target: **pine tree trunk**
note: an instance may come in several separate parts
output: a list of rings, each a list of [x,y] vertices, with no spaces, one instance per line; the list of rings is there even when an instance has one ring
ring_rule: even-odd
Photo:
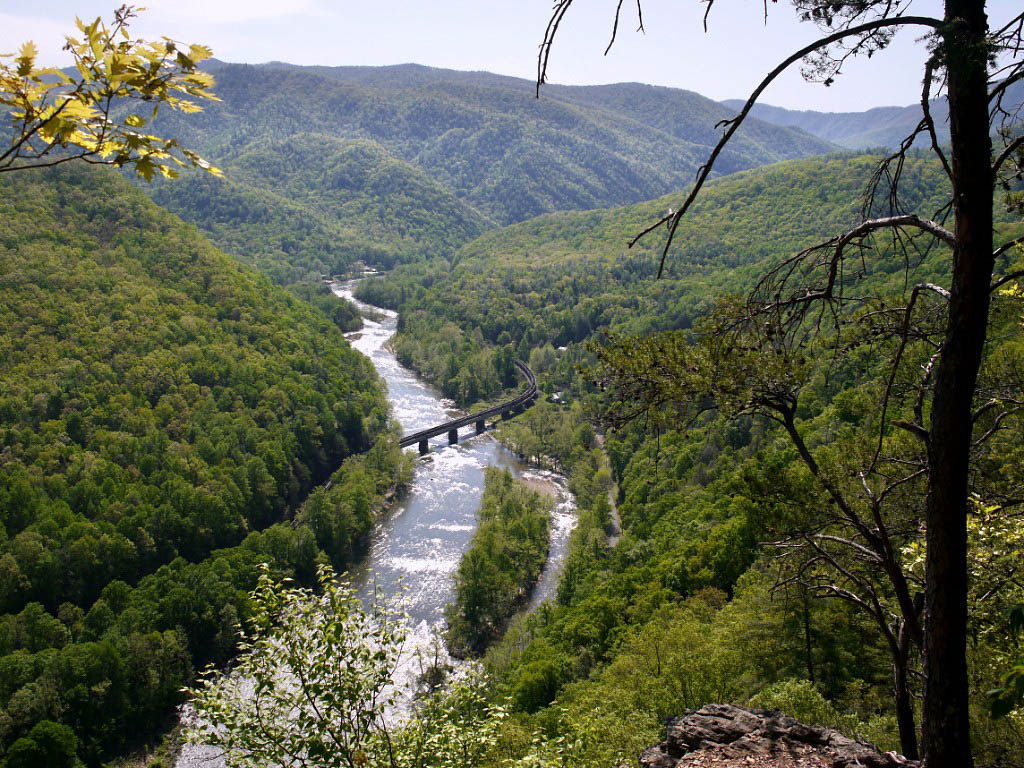
[[[894,687],[897,721],[899,732],[902,753],[905,757],[915,760],[919,758],[918,743],[915,722],[914,707],[909,685],[907,650],[906,647],[899,658],[894,659]]]
[[[946,28],[942,31],[947,72],[956,241],[954,249],[948,320],[944,344],[936,375],[929,445],[930,480],[926,505],[926,573],[924,663],[925,680],[921,743],[928,768],[970,768],[973,764],[970,748],[968,710],[968,682],[966,665],[968,464],[972,431],[971,418],[972,402],[986,334],[992,273],[992,180],[987,95],[987,66],[984,42],[987,25],[983,0],[946,0]]]

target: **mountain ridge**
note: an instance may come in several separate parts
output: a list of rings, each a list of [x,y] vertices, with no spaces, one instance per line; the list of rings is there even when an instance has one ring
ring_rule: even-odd
[[[812,110],[793,110],[758,102],[751,110],[751,116],[776,125],[796,128],[851,150],[859,150],[881,147],[894,149],[913,131],[921,119],[921,107],[919,103],[905,106],[882,106],[859,112],[823,112]],[[945,97],[929,100],[929,109],[932,115],[940,145],[949,143],[948,106]],[[1007,89],[1004,102],[1019,111],[1024,104],[1024,82],[1017,82]],[[718,103],[738,111],[745,103],[745,99],[729,99]],[[914,146],[923,146],[929,141],[919,135]]]
[[[478,233],[473,228],[498,226],[561,210],[587,210],[648,200],[687,185],[719,137],[714,125],[727,115],[727,108],[691,92],[635,84],[545,87],[537,100],[532,82],[499,75],[432,69],[418,65],[343,68],[305,67],[276,63],[254,65],[213,62],[207,67],[216,78],[219,99],[197,115],[160,114],[159,129],[200,151],[226,172],[226,182],[202,182],[212,190],[219,183],[241,200],[248,190],[239,188],[239,179],[264,202],[240,202],[240,209],[272,210],[268,198],[280,191],[259,172],[244,172],[240,164],[253,148],[275,142],[279,152],[289,153],[283,142],[298,135],[322,135],[326,142],[374,142],[384,165],[406,164],[389,189],[377,189],[361,220],[389,219],[387,196],[408,196],[408,225],[417,230],[403,245],[358,226],[360,247],[349,247],[354,237],[337,235],[341,247],[331,248],[329,235],[348,215],[327,186],[311,186],[309,195],[289,195],[289,210],[308,212],[306,216],[280,217],[288,241],[308,243],[297,256],[278,243],[259,241],[277,280],[294,280],[337,269],[360,257],[386,265],[453,251]],[[717,162],[718,175],[783,160],[835,150],[834,146],[803,132],[751,120]],[[256,262],[225,229],[231,219],[214,223],[187,198],[195,195],[194,182],[158,186],[157,200],[199,226],[220,246],[252,264]],[[441,200],[466,223],[465,236],[457,242],[450,237],[435,201]],[[412,210],[426,211],[426,220],[416,222]],[[250,226],[240,213],[237,226]],[[318,234],[309,235],[303,217]],[[268,166],[278,162],[263,153]]]

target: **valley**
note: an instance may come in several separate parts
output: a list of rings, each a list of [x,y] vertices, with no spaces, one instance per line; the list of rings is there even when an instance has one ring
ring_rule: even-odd
[[[778,711],[860,750],[903,753],[923,768],[1007,768],[1024,764],[1024,588],[1017,573],[1024,546],[1024,393],[1024,153],[1020,45],[989,56],[990,117],[966,146],[996,143],[967,162],[954,58],[930,61],[945,72],[922,119],[919,105],[830,113],[757,105],[729,143],[719,143],[743,103],[644,83],[546,84],[547,36],[536,80],[410,64],[367,66],[226,63],[203,46],[138,41],[83,22],[75,68],[37,69],[34,46],[0,60],[12,147],[0,164],[0,768],[256,768],[600,768],[667,765],[652,744],[683,753],[673,717]],[[457,435],[407,436],[483,410],[494,417]],[[739,746],[692,746],[695,760],[737,758]],[[885,48],[888,16],[864,33],[864,45]],[[819,731],[785,720],[804,748]],[[35,95],[65,105],[22,113]],[[945,738],[960,751],[950,763],[935,746]],[[1020,41],[1020,19],[998,34]],[[924,19],[931,41],[948,34]]]
[[[419,458],[402,492],[375,520],[364,555],[348,569],[346,577],[367,607],[380,595],[386,600],[399,600],[412,629],[398,679],[411,690],[416,690],[417,654],[432,656],[445,631],[445,609],[453,598],[452,577],[477,525],[477,515],[487,467],[507,469],[516,477],[553,500],[549,546],[540,578],[531,596],[531,608],[554,596],[564,562],[569,536],[575,524],[575,501],[561,475],[529,466],[487,434],[462,439],[457,445],[448,445],[446,435],[433,441],[429,455]],[[452,404],[400,365],[388,346],[396,325],[396,315],[384,309],[379,321],[366,319],[361,330],[350,335],[352,347],[370,359],[385,382],[394,417],[407,433],[457,415]],[[188,744],[175,762],[177,768],[223,765],[217,752]],[[334,285],[335,293],[352,301],[354,283]],[[451,665],[455,662],[442,650],[439,663]],[[374,309],[358,304],[365,311]]]
[[[413,66],[382,68],[314,68],[272,64],[255,67],[214,62],[207,67],[217,77],[220,102],[207,107],[199,122],[171,113],[159,125],[227,167],[226,179],[194,178],[150,188],[155,200],[202,229],[216,245],[286,284],[318,275],[341,273],[356,259],[383,265],[446,255],[484,231],[551,211],[603,207],[648,199],[686,185],[712,138],[709,126],[729,113],[724,107],[692,93],[634,85],[562,89],[538,102],[529,81]],[[757,123],[750,126],[723,159],[724,172],[830,150],[831,144],[790,129]]]

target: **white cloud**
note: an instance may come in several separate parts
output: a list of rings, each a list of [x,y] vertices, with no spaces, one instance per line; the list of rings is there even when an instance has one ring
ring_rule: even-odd
[[[228,23],[270,19],[287,16],[308,11],[313,5],[312,0],[149,0],[145,4],[149,15],[159,15],[171,17],[192,19],[197,29],[204,23]]]
[[[16,53],[24,41],[31,40],[36,44],[40,52],[38,63],[45,65],[65,65],[71,62],[70,56],[61,50],[65,42],[65,37],[75,31],[73,23],[60,23],[51,20],[25,17],[0,12],[0,54]]]

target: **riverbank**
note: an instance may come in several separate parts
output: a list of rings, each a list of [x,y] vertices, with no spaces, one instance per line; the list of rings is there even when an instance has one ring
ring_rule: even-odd
[[[447,666],[451,661],[435,654],[436,638],[443,628],[444,608],[453,599],[453,574],[476,526],[485,467],[507,468],[516,478],[544,488],[557,499],[552,517],[550,553],[529,603],[531,608],[554,595],[564,562],[570,532],[575,523],[575,507],[565,479],[530,467],[486,433],[449,446],[445,435],[432,441],[430,453],[413,461],[408,490],[374,511],[373,523],[363,557],[349,567],[346,576],[359,596],[368,605],[378,593],[390,598],[403,595],[410,624],[410,636],[398,676],[400,685],[412,692],[428,666]],[[370,359],[387,385],[393,415],[406,433],[447,421],[460,413],[448,400],[399,362],[388,343],[397,328],[397,314],[388,310],[377,310],[375,317],[364,317],[363,328],[347,335],[351,345]],[[217,768],[220,762],[190,746],[176,761],[177,768]],[[352,301],[350,284],[334,287],[335,293]],[[409,707],[412,698],[405,698],[400,706]],[[357,301],[356,306],[363,310],[368,306]]]
[[[450,653],[457,658],[478,657],[490,642],[500,637],[508,620],[529,598],[548,556],[552,498],[531,489],[523,482],[514,479],[509,471],[487,468],[485,476],[485,487],[478,514],[478,526],[455,574],[455,601],[447,607],[445,641]]]

